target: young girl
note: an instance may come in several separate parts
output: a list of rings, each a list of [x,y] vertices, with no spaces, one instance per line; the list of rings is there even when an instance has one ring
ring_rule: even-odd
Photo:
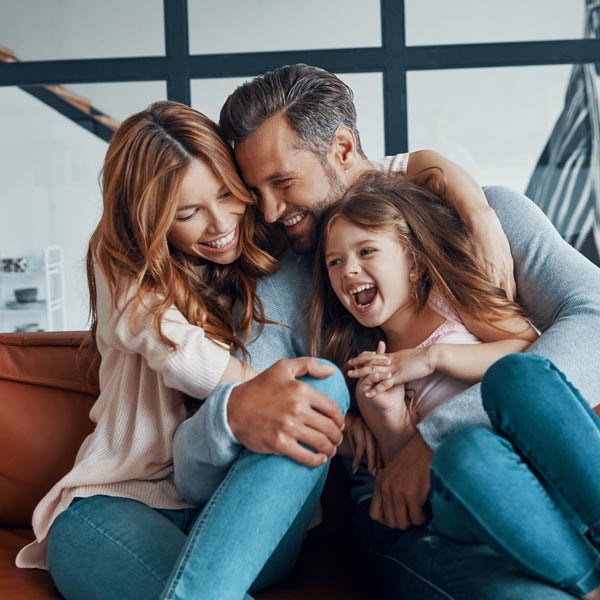
[[[388,463],[414,430],[414,425],[441,403],[480,379],[491,364],[504,355],[527,348],[536,335],[517,304],[508,300],[502,291],[489,284],[472,252],[468,235],[456,213],[430,192],[399,177],[387,177],[373,172],[364,175],[326,216],[315,269],[315,278],[318,291],[311,315],[312,352],[341,364],[350,363],[349,377],[358,379],[356,397],[362,415],[377,439],[384,461]],[[376,352],[364,352],[356,357],[365,341],[378,346]]]
[[[481,392],[492,421],[503,435],[511,434],[512,445],[487,439],[498,435],[485,430],[463,430],[440,447],[432,465],[432,492],[433,524],[441,531],[463,541],[486,542],[534,574],[585,598],[595,598],[600,592],[600,555],[580,533],[591,529],[597,548],[600,537],[593,527],[600,522],[600,509],[590,508],[600,503],[600,485],[590,484],[585,493],[567,494],[578,499],[575,510],[549,511],[547,481],[556,482],[556,473],[567,473],[566,465],[549,473],[544,469],[517,478],[505,456],[512,453],[523,469],[520,452],[529,460],[543,455],[536,446],[535,408],[531,408],[528,397],[537,384],[545,391],[535,397],[572,414],[577,407],[582,416],[580,431],[594,431],[598,453],[593,463],[600,469],[600,438],[597,419],[580,398],[573,407],[574,392],[544,359],[510,353],[523,351],[537,338],[519,306],[488,282],[473,253],[469,235],[455,212],[436,196],[402,178],[366,173],[325,217],[315,268],[317,291],[310,317],[313,352],[340,365],[350,364],[349,377],[357,380],[354,394],[362,417],[378,443],[385,465],[415,433],[415,425],[440,404],[481,379],[492,364],[510,354],[489,372]],[[543,523],[514,509],[516,495],[526,494],[529,512],[551,513],[552,535],[547,535]],[[569,461],[569,468],[590,479],[589,450]],[[529,414],[528,419],[505,411],[501,400],[506,390],[519,400],[508,403]],[[545,419],[542,428],[547,438],[554,425],[561,438],[561,419]],[[579,534],[568,525],[574,511],[579,513]],[[547,458],[533,463],[535,467],[553,462]],[[568,433],[576,438],[577,426],[571,426]],[[370,344],[376,351],[358,353]],[[532,537],[543,541],[539,546],[530,542]],[[524,541],[535,548],[523,551]],[[586,503],[578,500],[591,495]]]
[[[229,425],[234,410],[222,394],[211,394],[220,382],[249,380],[255,373],[230,352],[243,349],[253,321],[266,322],[257,293],[257,278],[275,273],[275,261],[264,249],[269,241],[266,230],[255,219],[250,195],[239,178],[229,147],[221,139],[215,124],[197,111],[175,102],[159,102],[126,120],[115,133],[108,148],[103,171],[103,214],[90,242],[87,259],[93,335],[101,355],[100,394],[89,416],[97,425],[81,446],[72,470],[59,481],[39,503],[32,518],[36,540],[17,555],[18,566],[48,568],[61,594],[67,599],[94,598],[242,598],[256,579],[255,587],[265,587],[284,575],[292,564],[317,501],[326,470],[326,456],[314,453],[320,467],[311,469],[282,457],[243,451]],[[194,455],[209,469],[206,481],[195,483],[207,497],[200,507],[186,502],[174,484],[172,436],[189,413],[191,408],[205,435],[198,437]],[[341,375],[322,379],[305,378],[307,382],[345,407],[347,393]],[[304,369],[320,378],[331,374],[332,370],[315,364]],[[261,529],[254,526],[265,514],[273,516]],[[344,420],[333,400],[328,413]]]

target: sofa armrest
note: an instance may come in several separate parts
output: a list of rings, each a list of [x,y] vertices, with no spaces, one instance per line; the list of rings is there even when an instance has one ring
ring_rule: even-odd
[[[59,333],[41,332],[37,333],[0,334],[0,524],[7,526],[30,526],[33,509],[45,493],[71,468],[76,454],[83,440],[94,429],[88,415],[98,393],[97,368],[99,361],[97,350],[86,338],[86,332]]]

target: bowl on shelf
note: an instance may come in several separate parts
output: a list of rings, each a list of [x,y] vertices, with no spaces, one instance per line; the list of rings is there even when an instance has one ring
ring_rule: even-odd
[[[38,292],[38,288],[34,287],[29,288],[20,288],[14,290],[14,294],[15,298],[18,303],[28,303],[36,301]]]

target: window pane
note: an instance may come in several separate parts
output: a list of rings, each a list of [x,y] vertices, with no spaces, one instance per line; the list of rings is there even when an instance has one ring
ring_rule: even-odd
[[[469,0],[405,0],[406,20],[406,41],[408,45],[431,45],[541,40],[574,39],[583,37],[585,0],[526,0],[487,0],[483,1]]]
[[[384,148],[383,103],[382,80],[381,74],[365,73],[367,74],[343,74],[338,76],[354,90],[358,119],[358,127],[360,132],[363,149],[368,157],[377,158],[383,156]],[[201,111],[214,120],[218,120],[221,107],[228,96],[235,88],[247,80],[243,78],[223,78],[221,79],[199,80],[192,81],[192,106]]]
[[[165,51],[164,36],[163,0],[104,0],[100,2],[93,0],[0,0],[0,36],[1,44],[11,49],[19,60],[48,60],[163,55]]]
[[[190,51],[194,54],[336,48],[381,46],[380,0],[305,0],[301,3],[276,0],[230,0],[226,2],[215,2],[207,0],[189,0]]]
[[[151,82],[105,83],[69,85],[64,87],[90,100],[94,107],[119,122],[136,112],[143,110],[154,101],[165,100],[167,96],[166,83],[161,81]]]
[[[598,194],[600,162],[593,153],[600,143],[598,92],[598,77],[593,65],[573,66],[555,66],[413,72],[408,74],[409,146],[411,150],[427,147],[441,152],[467,169],[484,185],[505,185],[527,193],[545,210],[564,237],[580,249],[591,244],[591,229],[595,211],[594,199]],[[598,258],[594,250],[584,253],[594,260]],[[541,156],[552,133],[552,143]],[[536,178],[531,179],[537,165]]]
[[[2,272],[5,264],[10,272],[14,263],[0,263],[0,331],[14,331],[17,327],[83,329],[87,327],[88,298],[84,264],[87,242],[101,214],[101,199],[99,177],[107,147],[106,142],[38,99],[17,88],[0,88],[0,134],[6,147],[11,148],[0,165],[0,257],[4,259],[25,257],[30,260],[25,273]],[[72,86],[67,91],[79,93],[78,102],[84,106],[86,97],[94,106],[117,122],[147,106],[150,102],[165,97],[164,83],[120,83]],[[47,285],[41,271],[44,250],[53,244],[61,247],[64,259],[65,300],[65,323],[49,322],[43,305],[15,305],[14,289],[38,287],[38,300],[56,297],[59,283],[52,277]]]

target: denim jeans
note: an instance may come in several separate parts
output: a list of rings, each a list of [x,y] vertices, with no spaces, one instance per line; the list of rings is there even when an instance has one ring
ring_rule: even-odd
[[[237,600],[250,598],[246,592],[268,587],[286,575],[292,567],[321,493],[328,465],[312,469],[282,456],[258,454],[243,450],[221,484],[203,509],[157,510],[136,501],[117,497],[99,496],[76,500],[55,521],[50,531],[48,542],[49,569],[60,592],[68,600],[139,600],[168,599]],[[301,378],[316,389],[334,399],[345,413],[349,403],[348,392],[342,374],[337,372],[326,379]]]
[[[500,436],[482,429],[459,431],[440,447],[434,458],[432,473],[433,524],[404,531],[388,528],[369,518],[369,501],[361,502],[355,509],[353,528],[354,572],[370,597],[386,600],[570,600],[586,589],[560,589],[558,579],[564,577],[563,566],[572,567],[574,549],[567,544],[573,541],[587,562],[580,566],[574,580],[585,580],[590,567],[597,559],[593,545],[597,547],[600,504],[600,443],[598,418],[560,372],[544,359],[528,355],[511,355],[488,370],[482,386],[485,406]],[[543,545],[535,542],[538,535],[544,540],[551,555],[552,575],[543,580],[519,560],[507,559],[507,551],[491,542],[482,525],[495,535],[517,543],[516,550],[526,553]],[[468,511],[476,508],[481,511],[476,528]],[[455,489],[461,500],[468,498],[466,508],[447,488]],[[485,439],[484,445],[470,445],[477,438]],[[545,494],[559,500],[559,510]],[[592,589],[595,575],[590,575],[588,590]]]
[[[457,541],[484,543],[531,575],[580,597],[600,586],[600,421],[579,393],[549,361],[534,355],[514,354],[499,361],[488,370],[482,383],[483,404],[496,431],[470,427],[458,432],[443,443],[435,454],[432,466],[431,502],[434,528]]]

